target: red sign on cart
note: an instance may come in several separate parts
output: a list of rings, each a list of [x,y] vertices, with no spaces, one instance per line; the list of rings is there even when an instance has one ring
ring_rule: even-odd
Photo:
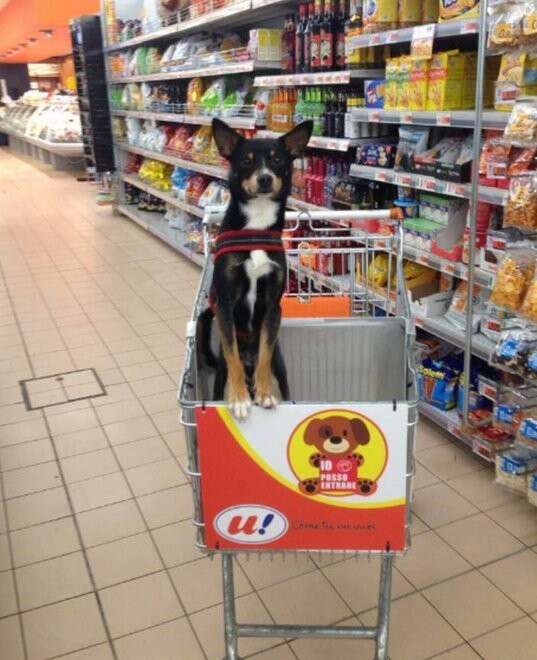
[[[406,404],[380,403],[358,404],[348,403],[338,407],[328,404],[284,404],[274,412],[255,408],[247,421],[238,424],[225,406],[208,405],[196,409],[205,538],[208,548],[215,550],[315,550],[402,551],[406,549],[407,500],[407,450],[408,408]]]

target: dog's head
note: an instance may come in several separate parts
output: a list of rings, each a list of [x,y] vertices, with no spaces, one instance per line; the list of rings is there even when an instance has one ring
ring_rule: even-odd
[[[307,445],[313,445],[320,452],[324,454],[344,454],[354,452],[358,446],[368,444],[370,440],[369,432],[366,425],[361,419],[357,418],[350,419],[346,417],[334,415],[323,419],[315,418],[310,421],[304,433],[304,440]]]
[[[278,139],[253,139],[247,140],[224,122],[215,118],[212,123],[214,139],[221,155],[230,161],[230,185],[234,194],[244,201],[258,197],[268,197],[276,200],[285,198],[289,193],[291,177],[291,166],[294,159],[302,156],[310,138],[313,126],[312,121],[305,121]]]

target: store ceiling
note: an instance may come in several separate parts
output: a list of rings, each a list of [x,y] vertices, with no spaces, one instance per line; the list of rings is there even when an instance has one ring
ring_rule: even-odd
[[[33,0],[0,0],[0,63],[24,63],[39,62],[54,57],[65,55],[71,52],[71,44],[68,25],[71,19],[86,14],[95,14],[99,12],[100,0],[71,0],[67,1]]]

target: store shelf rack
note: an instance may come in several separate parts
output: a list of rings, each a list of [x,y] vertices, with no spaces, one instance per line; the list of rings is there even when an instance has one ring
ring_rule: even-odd
[[[357,145],[360,141],[347,138],[336,138],[316,136],[312,136],[309,141],[308,146],[311,148],[344,152],[348,151],[352,147]],[[276,138],[284,134],[269,130],[261,130],[256,134],[260,137],[271,138]]]
[[[121,178],[124,182],[132,185],[156,197],[177,208],[181,209],[190,214],[197,217],[203,217],[204,211],[201,207],[184,202],[173,195],[160,190],[144,182],[140,177],[126,174],[122,174]]]
[[[384,77],[384,69],[351,69],[340,71],[288,74],[283,74],[260,76],[254,78],[254,87],[271,88],[290,86],[331,85],[338,85],[349,84],[352,80],[359,79],[367,79],[380,78]]]
[[[427,126],[436,126],[472,129],[475,124],[476,114],[473,110],[450,111],[440,111],[436,112],[428,111],[389,110],[361,108],[352,108],[350,112],[351,118],[357,122],[397,124],[411,124]],[[482,114],[482,128],[500,130],[505,128],[510,113],[489,110],[485,110]]]
[[[203,125],[209,125],[213,122],[211,116],[195,114],[195,115],[171,112],[162,112],[114,109],[111,114],[115,116],[137,118],[146,120],[161,121],[172,123]],[[236,117],[225,117],[226,123],[234,128],[252,130],[255,128],[255,119],[252,117],[245,117],[240,116]]]

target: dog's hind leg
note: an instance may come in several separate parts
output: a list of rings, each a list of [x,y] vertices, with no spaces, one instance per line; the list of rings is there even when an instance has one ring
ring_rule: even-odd
[[[227,367],[225,358],[222,349],[219,354],[217,365],[217,369],[215,377],[214,386],[214,392],[213,397],[215,401],[220,401],[224,399],[224,395],[227,378]]]
[[[272,306],[268,309],[260,331],[259,352],[255,377],[256,403],[265,408],[272,408],[276,406],[278,402],[276,397],[272,394],[272,368],[274,351],[277,340],[281,318],[281,312],[278,299],[278,304]]]
[[[279,342],[277,341],[274,348],[272,363],[272,371],[278,383],[282,400],[285,401],[291,400],[287,376],[287,372],[285,363]]]

